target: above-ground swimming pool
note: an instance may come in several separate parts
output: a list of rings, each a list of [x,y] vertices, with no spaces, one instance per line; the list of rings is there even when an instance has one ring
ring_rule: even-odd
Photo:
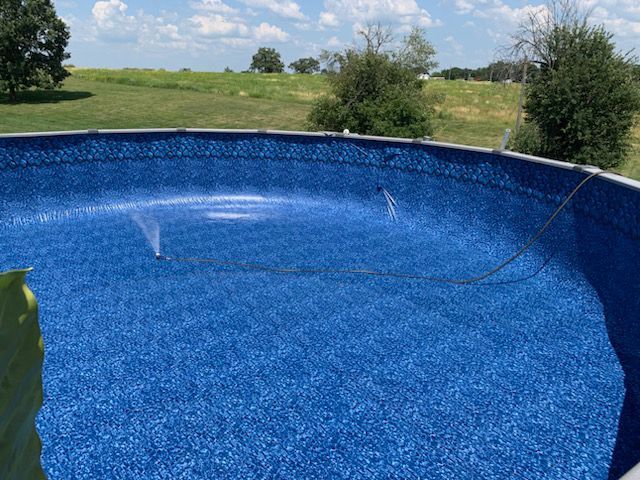
[[[45,398],[37,426],[43,440],[43,465],[50,479],[369,478],[438,479],[522,478],[579,479],[617,479],[640,460],[640,192],[637,185],[609,174],[594,178],[584,186],[543,237],[519,259],[487,280],[469,285],[343,273],[279,273],[205,263],[156,261],[155,252],[171,257],[254,263],[280,268],[373,270],[459,279],[479,275],[503,261],[525,244],[587,173],[569,165],[503,153],[418,142],[290,133],[189,131],[79,133],[0,138],[0,270],[34,266],[28,280],[39,301],[46,354],[43,374]]]

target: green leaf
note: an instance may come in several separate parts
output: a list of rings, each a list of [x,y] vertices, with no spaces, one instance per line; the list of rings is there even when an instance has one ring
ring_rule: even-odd
[[[45,478],[40,461],[41,443],[35,427],[35,420],[43,400],[42,369],[44,349],[38,321],[38,306],[34,296],[25,283],[25,277],[29,270],[19,270],[0,274],[0,477],[4,480],[28,480]]]

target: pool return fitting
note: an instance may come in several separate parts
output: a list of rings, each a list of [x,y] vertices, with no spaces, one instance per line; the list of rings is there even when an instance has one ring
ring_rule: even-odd
[[[597,171],[588,175],[577,185],[556,209],[546,222],[516,253],[485,273],[474,277],[458,279],[399,272],[390,272],[362,269],[345,269],[280,267],[240,261],[224,260],[213,258],[191,258],[169,257],[156,252],[155,257],[157,261],[180,263],[193,263],[210,264],[222,267],[233,267],[241,269],[280,274],[327,274],[358,275],[391,278],[418,280],[455,285],[465,285],[476,284],[483,281],[496,274],[515,261],[530,249],[544,234],[551,226],[560,214],[583,187],[596,177],[609,172],[603,171]],[[395,200],[386,192],[385,199],[395,207]],[[379,187],[383,192],[387,191]]]

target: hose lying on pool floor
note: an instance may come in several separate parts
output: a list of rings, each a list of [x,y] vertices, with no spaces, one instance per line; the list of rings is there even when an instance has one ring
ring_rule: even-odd
[[[608,172],[598,171],[589,175],[580,182],[552,214],[547,221],[527,243],[513,255],[485,273],[477,276],[463,279],[454,279],[408,273],[379,271],[364,269],[299,268],[278,267],[253,263],[217,259],[213,258],[191,258],[169,257],[156,252],[156,260],[163,261],[185,263],[204,263],[227,267],[234,267],[249,270],[254,270],[272,273],[287,274],[347,274],[406,279],[410,279],[458,285],[465,285],[477,283],[487,279],[503,269],[520,257],[534,245],[544,234],[579,191],[594,178]]]

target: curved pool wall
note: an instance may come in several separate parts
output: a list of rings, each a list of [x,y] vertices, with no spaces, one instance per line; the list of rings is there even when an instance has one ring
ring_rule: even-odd
[[[44,464],[51,478],[77,478],[106,475],[106,464],[128,460],[100,445],[100,433],[87,440],[80,431],[91,419],[79,418],[71,399],[91,392],[91,374],[100,375],[102,366],[70,374],[64,340],[89,339],[101,332],[74,331],[66,316],[84,311],[77,304],[83,296],[89,310],[107,304],[105,316],[123,313],[105,299],[116,284],[129,282],[137,300],[157,293],[144,287],[150,275],[161,275],[147,246],[121,266],[100,256],[101,248],[115,256],[120,240],[99,234],[109,230],[100,224],[138,210],[206,206],[226,195],[280,205],[293,204],[287,214],[305,213],[322,233],[324,214],[338,218],[351,211],[361,215],[365,226],[344,250],[324,253],[305,246],[308,255],[298,257],[275,250],[255,251],[250,241],[229,252],[211,252],[167,239],[168,255],[195,255],[313,266],[391,268],[457,278],[479,274],[513,253],[543,224],[555,207],[592,169],[509,153],[424,142],[326,134],[248,131],[157,130],[142,132],[79,132],[0,137],[0,270],[35,265],[30,281],[42,305],[43,332],[48,351],[45,367],[45,404],[39,425],[44,443]],[[460,423],[430,436],[415,425],[395,435],[407,440],[405,457],[396,450],[390,465],[366,436],[343,450],[345,454],[336,461],[346,423],[313,449],[303,435],[281,454],[264,443],[250,445],[272,469],[281,462],[292,479],[304,472],[311,477],[397,475],[403,476],[508,478],[522,471],[525,478],[618,478],[640,460],[640,187],[636,183],[608,173],[592,180],[576,197],[549,232],[511,271],[502,272],[488,288],[410,285],[355,279],[299,280],[301,292],[337,288],[355,294],[352,301],[342,297],[332,314],[339,316],[342,308],[354,315],[369,283],[376,296],[391,289],[390,310],[421,316],[435,310],[453,330],[457,311],[419,303],[421,288],[436,291],[430,301],[470,306],[479,323],[465,326],[498,350],[499,337],[515,335],[484,312],[503,301],[509,304],[505,319],[531,309],[531,325],[518,332],[540,348],[538,335],[549,334],[550,353],[538,377],[527,370],[525,350],[509,352],[513,365],[486,366],[487,388],[506,388],[526,409],[498,414],[493,403],[482,395],[483,377],[457,370],[461,383],[446,395],[455,415],[443,399],[430,406],[435,414]],[[260,476],[260,460],[245,463],[232,455],[223,466],[195,464],[169,476],[207,478],[199,468],[212,468],[220,475]],[[375,247],[367,244],[368,224],[392,237],[396,228],[414,234],[419,247],[398,243]],[[399,226],[388,226],[377,185],[389,190],[399,202]],[[147,451],[138,474],[163,479],[160,461]],[[376,406],[369,405],[381,445],[388,445],[394,431],[380,432]],[[186,267],[174,271],[167,281],[200,274],[201,267]],[[390,252],[386,258],[357,251],[360,244]],[[415,454],[410,440],[422,441],[434,451]],[[159,297],[155,308],[175,314],[167,297]],[[291,281],[268,275],[255,280],[260,285]],[[72,225],[95,218],[97,223],[78,234]],[[237,447],[232,429],[224,434],[229,452]],[[135,466],[120,472],[113,478],[135,478]],[[92,412],[107,424],[113,411]],[[415,378],[407,378],[403,384],[416,395]],[[241,277],[222,276],[216,282],[242,282]],[[480,351],[466,359],[474,364],[484,361]],[[84,465],[65,463],[66,456],[77,456]],[[179,466],[169,444],[164,456]],[[415,263],[411,255],[422,255],[432,263]],[[535,382],[543,382],[549,397],[536,390]],[[61,386],[71,378],[78,382],[78,389]],[[431,242],[417,240],[437,230]],[[78,284],[67,279],[79,269]],[[583,326],[583,315],[597,319]],[[429,249],[438,247],[438,254],[430,258]],[[288,241],[306,241],[303,234]],[[567,356],[558,355],[566,342]],[[544,316],[558,320],[545,325]],[[272,302],[280,302],[276,288]],[[112,302],[127,302],[126,295]]]

